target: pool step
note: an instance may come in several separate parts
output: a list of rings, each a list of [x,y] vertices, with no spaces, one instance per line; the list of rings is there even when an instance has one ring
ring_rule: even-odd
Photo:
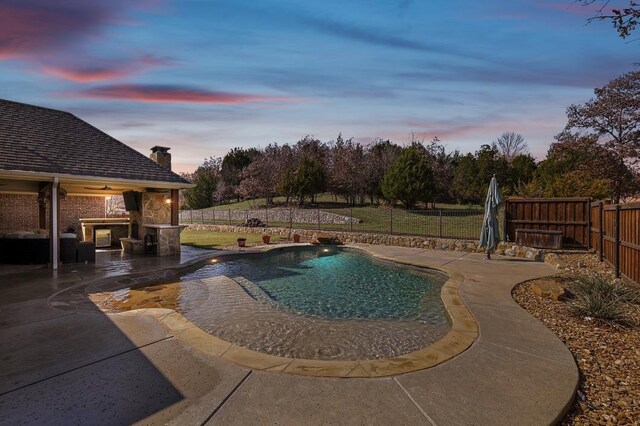
[[[242,287],[249,296],[258,301],[275,307],[277,304],[263,289],[253,282],[243,277],[239,276],[230,278]]]

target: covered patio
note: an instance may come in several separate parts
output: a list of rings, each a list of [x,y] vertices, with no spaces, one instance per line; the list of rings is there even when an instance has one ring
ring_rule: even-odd
[[[188,181],[171,171],[171,155],[167,147],[154,146],[149,158],[73,115],[66,112],[4,100],[0,100],[0,264],[48,264],[56,271],[62,263],[90,263],[95,260],[95,246],[122,247],[133,254],[147,253],[159,256],[174,256],[180,254],[180,232],[182,228],[178,224],[179,190],[192,186]],[[116,217],[106,214],[105,197],[124,195],[127,213]],[[96,236],[108,237],[99,245]]]

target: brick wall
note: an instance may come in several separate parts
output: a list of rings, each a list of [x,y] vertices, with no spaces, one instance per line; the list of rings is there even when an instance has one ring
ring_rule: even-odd
[[[0,232],[38,229],[39,223],[39,212],[36,194],[0,194]],[[79,233],[81,227],[79,218],[100,218],[105,217],[105,198],[90,196],[68,196],[60,201],[60,230],[64,232],[69,226],[75,226]],[[49,227],[49,207],[47,203],[47,230]]]
[[[14,231],[19,230],[33,230],[38,228],[38,210],[37,195],[25,194],[0,194],[0,232]]]
[[[68,196],[61,200],[60,209],[60,228],[63,233],[68,227],[73,226],[80,234],[81,226],[79,218],[105,218],[105,197],[75,196]]]

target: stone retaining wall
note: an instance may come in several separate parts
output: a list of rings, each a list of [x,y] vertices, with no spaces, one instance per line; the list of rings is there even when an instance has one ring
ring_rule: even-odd
[[[343,243],[358,243],[421,248],[428,249],[467,252],[483,252],[484,248],[479,248],[477,241],[434,238],[428,237],[382,234],[332,231],[322,231],[321,233],[335,237]],[[248,233],[253,233],[275,235],[286,237],[290,235],[297,234],[301,236],[303,240],[312,240],[320,233],[314,230],[302,229],[277,228],[273,227],[265,228],[257,228],[237,226],[191,224],[188,229],[193,230],[207,230],[215,232]],[[496,254],[530,259],[538,261],[544,261],[545,255],[543,250],[525,247],[502,242],[496,250]]]
[[[271,208],[267,210],[263,209],[241,210],[184,210],[180,212],[180,216],[181,222],[188,224],[192,220],[195,222],[211,222],[215,221],[224,222],[234,222],[241,223],[248,219],[255,218],[260,219],[263,223],[276,222],[287,223],[292,220],[295,223],[309,223],[336,224],[346,225],[352,223],[360,223],[361,219],[354,218],[316,209],[287,209]]]

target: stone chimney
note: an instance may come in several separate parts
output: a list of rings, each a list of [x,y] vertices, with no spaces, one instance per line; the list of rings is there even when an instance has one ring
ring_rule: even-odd
[[[167,147],[155,146],[151,148],[152,154],[151,152],[150,158],[166,169],[171,170],[171,154],[167,152],[171,149]]]

